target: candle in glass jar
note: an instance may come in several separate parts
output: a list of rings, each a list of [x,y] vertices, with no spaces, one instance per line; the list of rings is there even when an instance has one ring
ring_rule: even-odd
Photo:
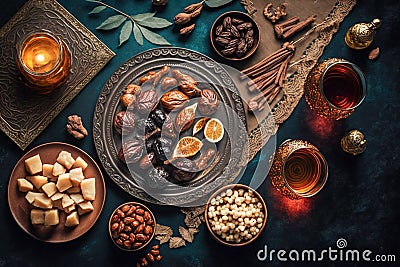
[[[17,45],[18,58],[17,63],[23,77],[26,85],[35,92],[41,94],[46,94],[65,83],[69,73],[71,65],[71,58],[67,47],[60,39],[46,32],[41,32],[39,33],[33,33],[23,40],[22,44]]]
[[[43,35],[28,39],[23,48],[22,53],[22,60],[26,67],[32,71],[38,73],[44,73],[49,71],[56,65],[59,55],[59,46],[57,42],[53,39]]]

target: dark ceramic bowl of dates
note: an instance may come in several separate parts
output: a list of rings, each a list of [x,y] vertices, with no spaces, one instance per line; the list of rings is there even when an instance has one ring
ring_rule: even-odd
[[[258,24],[250,16],[245,13],[237,11],[229,11],[219,16],[214,22],[210,31],[210,38],[211,44],[215,52],[224,59],[231,60],[243,60],[249,58],[257,50],[260,40],[260,30]]]

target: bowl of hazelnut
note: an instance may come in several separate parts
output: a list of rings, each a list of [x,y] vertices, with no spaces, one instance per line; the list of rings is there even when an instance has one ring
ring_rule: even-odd
[[[208,229],[212,236],[220,243],[225,245],[234,247],[247,245],[255,240],[261,233],[266,225],[267,217],[267,208],[263,199],[259,193],[253,189],[245,185],[239,184],[233,184],[222,187],[211,195],[207,203],[205,211],[205,221]]]
[[[230,11],[225,13],[224,13],[217,18],[213,24],[210,31],[210,38],[211,44],[215,52],[224,59],[237,61],[249,58],[257,50],[260,40],[260,30],[258,25],[253,18],[251,18],[248,14],[238,11]]]
[[[131,251],[137,251],[147,246],[154,237],[155,233],[155,226],[156,224],[155,217],[148,207],[138,202],[127,202],[117,207],[112,214],[109,221],[109,234],[114,244],[122,250]]]

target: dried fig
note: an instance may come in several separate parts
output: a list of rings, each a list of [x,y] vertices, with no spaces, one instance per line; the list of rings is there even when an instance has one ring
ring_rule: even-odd
[[[160,102],[162,106],[165,110],[169,112],[175,109],[180,108],[190,99],[185,94],[178,90],[172,90],[167,92],[161,97]]]
[[[198,104],[196,103],[181,110],[177,115],[175,119],[175,126],[177,130],[177,131],[182,132],[190,128],[194,122],[195,114],[196,109]]]
[[[209,116],[215,113],[219,105],[219,98],[217,94],[213,90],[209,89],[203,89],[200,95],[200,98],[198,102],[198,108],[200,113],[205,116]]]

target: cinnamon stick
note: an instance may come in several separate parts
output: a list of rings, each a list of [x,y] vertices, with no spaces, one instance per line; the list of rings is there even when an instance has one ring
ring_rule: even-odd
[[[286,31],[282,34],[282,39],[286,39],[292,36],[303,29],[307,26],[311,24],[315,21],[317,16],[316,15],[312,15],[305,20],[298,23]]]
[[[285,32],[299,22],[301,20],[296,16],[293,17],[286,21],[275,25],[274,28],[275,33],[278,38],[282,38],[282,37],[284,33]]]

